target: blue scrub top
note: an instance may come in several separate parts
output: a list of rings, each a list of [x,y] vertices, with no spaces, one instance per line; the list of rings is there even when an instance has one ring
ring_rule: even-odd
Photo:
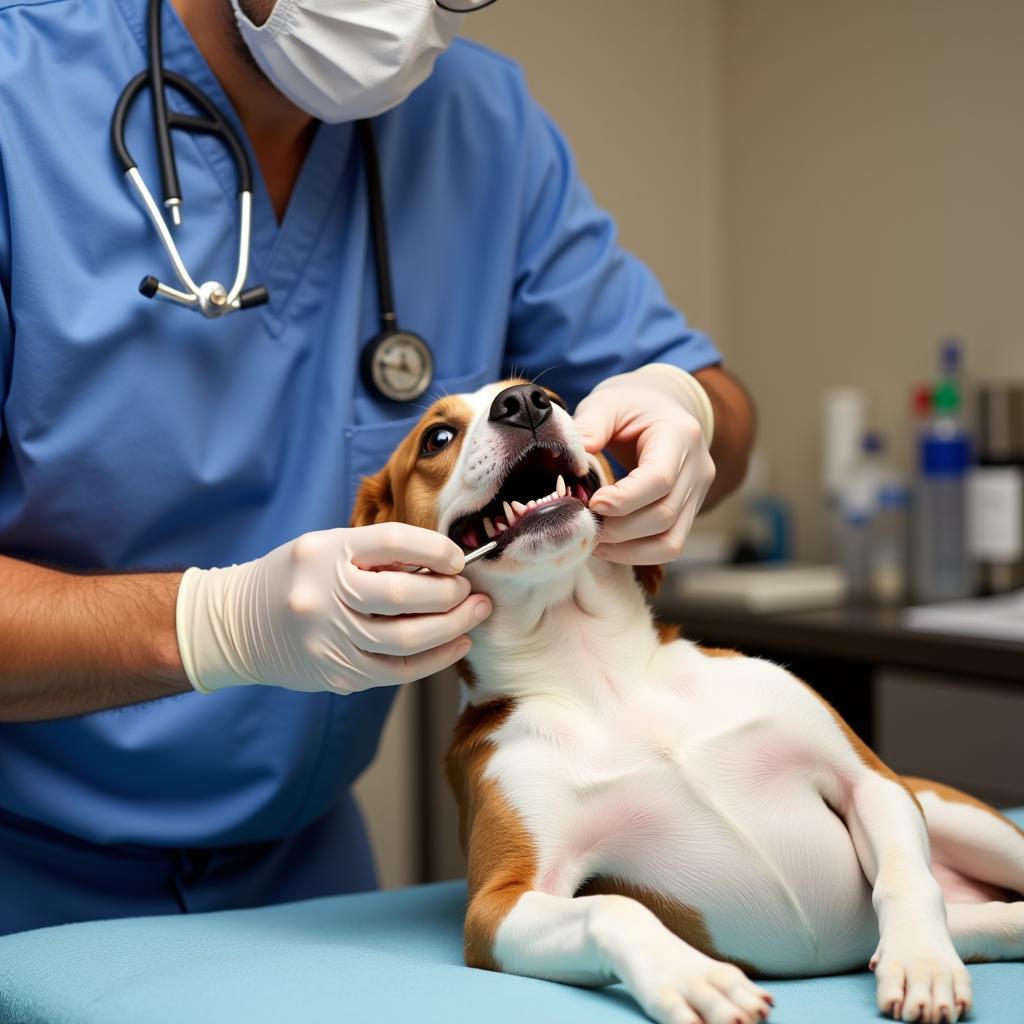
[[[215,321],[138,295],[138,281],[149,272],[175,284],[164,250],[114,160],[107,128],[124,84],[145,66],[144,0],[0,0],[0,553],[72,570],[163,570],[247,561],[304,532],[346,525],[359,478],[379,468],[419,415],[419,407],[383,402],[365,392],[357,369],[361,348],[379,329],[361,152],[350,124],[320,126],[280,226],[257,174],[250,282],[268,286],[270,305]],[[618,246],[613,222],[586,193],[563,137],[530,97],[516,65],[471,43],[457,41],[422,88],[377,123],[398,310],[402,325],[428,338],[436,358],[435,393],[468,391],[511,372],[537,374],[574,404],[606,376],[660,359],[692,371],[721,360],[713,345],[670,307],[652,273]],[[249,686],[207,696],[193,694],[60,721],[0,725],[0,810],[93,842],[200,847],[271,840],[294,834],[327,812],[371,760],[394,691],[383,688],[347,698]],[[174,133],[185,208],[179,243],[196,280],[233,278],[237,241],[236,169],[213,138]],[[164,5],[164,63],[204,89],[241,132],[230,103],[170,6]],[[148,94],[142,94],[128,121],[128,143],[152,191],[158,191]]]

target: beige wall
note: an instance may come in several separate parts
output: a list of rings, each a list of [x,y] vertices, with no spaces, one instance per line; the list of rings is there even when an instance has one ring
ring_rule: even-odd
[[[726,341],[730,359],[758,396],[763,440],[780,490],[796,501],[801,552],[817,555],[821,533],[817,480],[819,401],[823,387],[850,383],[871,391],[879,425],[902,440],[908,384],[932,371],[935,339],[950,332],[967,338],[969,367],[976,376],[1024,375],[1024,136],[1019,115],[1024,89],[1024,5],[1016,0],[730,0],[722,5],[721,117]]]
[[[568,136],[585,179],[598,201],[616,215],[623,242],[653,267],[673,301],[701,328],[717,332],[720,322],[717,132],[718,69],[717,10],[714,0],[645,0],[640,4],[615,0],[502,0],[494,6],[465,17],[463,33],[510,56],[522,65],[533,93]]]

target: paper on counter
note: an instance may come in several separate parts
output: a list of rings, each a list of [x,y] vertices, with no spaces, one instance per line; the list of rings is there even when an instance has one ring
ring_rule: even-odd
[[[1010,594],[907,608],[905,612],[903,623],[906,628],[924,631],[975,636],[1019,642],[1024,642],[1024,591],[1018,591]]]

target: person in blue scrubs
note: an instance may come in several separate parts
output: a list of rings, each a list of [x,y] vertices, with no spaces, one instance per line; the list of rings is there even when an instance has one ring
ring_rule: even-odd
[[[121,89],[146,63],[145,0],[0,0],[0,933],[87,919],[250,906],[373,887],[374,865],[350,787],[372,758],[396,686],[457,660],[489,602],[458,576],[462,554],[446,537],[410,527],[346,529],[358,481],[381,466],[421,411],[366,392],[359,373],[360,350],[380,329],[363,169],[353,118],[374,115],[389,217],[392,269],[402,323],[431,341],[436,364],[432,393],[468,391],[512,373],[538,374],[567,400],[596,449],[607,446],[632,473],[601,496],[607,526],[600,556],[623,562],[665,562],[678,553],[697,505],[713,503],[742,479],[752,435],[752,407],[711,342],[669,305],[651,272],[617,245],[614,224],[583,187],[563,137],[530,96],[517,65],[470,42],[407,49],[393,67],[338,26],[324,33],[319,93],[299,31],[311,0],[214,0],[173,0],[163,6],[163,63],[201,86],[242,134],[256,166],[251,280],[268,286],[270,304],[215,320],[138,295],[140,276],[166,273],[166,255],[116,165],[107,128]],[[238,243],[234,164],[213,137],[175,136],[186,215],[178,240],[197,277],[228,277]],[[295,580],[305,581],[321,614],[298,632],[345,654],[335,675],[301,655],[275,677],[269,649],[296,636]],[[651,363],[689,371],[715,418],[711,456],[690,404],[630,375]],[[127,121],[127,140],[147,182],[158,180],[150,106],[140,100]],[[372,586],[396,559],[434,567],[396,606]],[[353,588],[341,595],[308,565],[343,565]],[[320,7],[377,16],[388,0],[335,0]],[[396,624],[416,612],[431,623],[414,644]],[[359,636],[371,611],[385,632],[374,651]],[[337,94],[324,65],[359,87]],[[265,626],[260,646],[238,622]],[[449,35],[459,16],[440,14]]]

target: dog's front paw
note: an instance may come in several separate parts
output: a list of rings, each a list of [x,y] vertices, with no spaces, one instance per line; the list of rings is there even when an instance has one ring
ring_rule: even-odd
[[[971,980],[967,970],[950,943],[927,943],[919,940],[891,941],[880,943],[869,965],[876,974],[878,1007],[882,1013],[897,1020],[927,1024],[953,1024],[969,1012],[972,1002]]]
[[[647,955],[634,961],[623,979],[646,1013],[659,1024],[755,1024],[768,1018],[773,1004],[772,996],[746,977],[742,971],[734,966],[711,959],[676,938],[659,950],[649,949]]]

